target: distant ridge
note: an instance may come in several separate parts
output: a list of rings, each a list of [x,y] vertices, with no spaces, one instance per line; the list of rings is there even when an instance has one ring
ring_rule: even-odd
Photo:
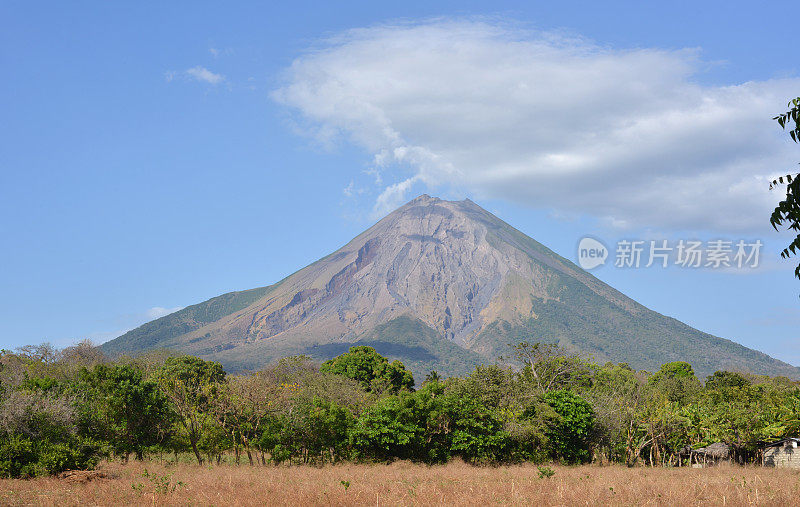
[[[220,361],[230,370],[256,369],[286,355],[305,354],[323,360],[345,351],[352,344],[369,344],[385,355],[402,360],[419,376],[433,369],[444,375],[462,374],[482,362],[492,362],[507,351],[507,344],[524,340],[556,342],[571,350],[592,356],[597,361],[627,362],[634,368],[655,371],[663,362],[687,360],[702,377],[721,369],[800,378],[798,368],[728,340],[712,336],[642,306],[468,200],[448,201],[422,195],[396,210],[338,250],[271,286],[221,295],[143,325],[103,345],[109,355],[132,354],[163,347]]]

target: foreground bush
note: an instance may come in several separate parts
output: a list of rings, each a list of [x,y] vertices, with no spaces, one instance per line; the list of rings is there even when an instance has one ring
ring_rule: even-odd
[[[0,439],[0,478],[26,478],[56,474],[63,471],[78,469],[90,469],[96,466],[102,455],[100,445],[96,442],[78,437],[71,438],[66,441],[58,442],[47,440],[33,440],[20,434],[5,434]]]

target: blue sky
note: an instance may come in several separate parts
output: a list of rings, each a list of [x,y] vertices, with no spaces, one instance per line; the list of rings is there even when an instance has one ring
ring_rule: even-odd
[[[761,239],[765,244],[759,270],[623,269],[605,266],[593,273],[650,308],[799,366],[800,283],[791,276],[793,263],[778,261],[777,252],[789,237],[770,230],[766,213],[778,194],[766,192],[766,177],[790,170],[800,154],[769,119],[800,93],[800,71],[785,24],[797,8],[792,2],[535,2],[460,2],[227,4],[199,2],[78,3],[5,1],[0,6],[0,61],[6,77],[0,83],[0,265],[0,346],[7,348],[44,341],[65,345],[86,337],[100,342],[168,311],[229,291],[271,284],[344,244],[388,209],[423,192],[447,198],[470,198],[564,256],[574,260],[577,241],[587,233],[612,245],[619,239]]]

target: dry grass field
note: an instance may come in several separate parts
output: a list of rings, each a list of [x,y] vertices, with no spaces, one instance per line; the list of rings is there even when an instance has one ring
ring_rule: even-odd
[[[97,470],[106,477],[45,478],[33,480],[0,480],[0,505],[143,505],[147,504],[200,505],[506,505],[797,505],[800,500],[800,471],[735,466],[703,469],[664,469],[584,466],[580,467],[552,467],[556,475],[542,479],[536,466],[474,467],[459,462],[431,467],[402,462],[386,465],[335,465],[322,468],[304,467],[258,467],[223,465],[211,468],[185,464],[168,466],[152,463],[105,463]]]

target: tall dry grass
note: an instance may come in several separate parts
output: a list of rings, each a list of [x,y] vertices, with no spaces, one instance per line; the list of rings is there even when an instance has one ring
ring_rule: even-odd
[[[735,466],[701,469],[626,468],[618,466],[553,467],[555,476],[542,479],[536,466],[528,465],[481,468],[458,462],[431,467],[403,462],[386,465],[335,465],[322,468],[304,467],[256,467],[227,465],[208,467],[185,464],[171,466],[151,463],[105,463],[98,469],[109,477],[83,483],[53,478],[29,480],[0,480],[0,505],[143,505],[147,504],[204,505],[489,505],[493,504],[536,505],[800,505],[800,471]]]

